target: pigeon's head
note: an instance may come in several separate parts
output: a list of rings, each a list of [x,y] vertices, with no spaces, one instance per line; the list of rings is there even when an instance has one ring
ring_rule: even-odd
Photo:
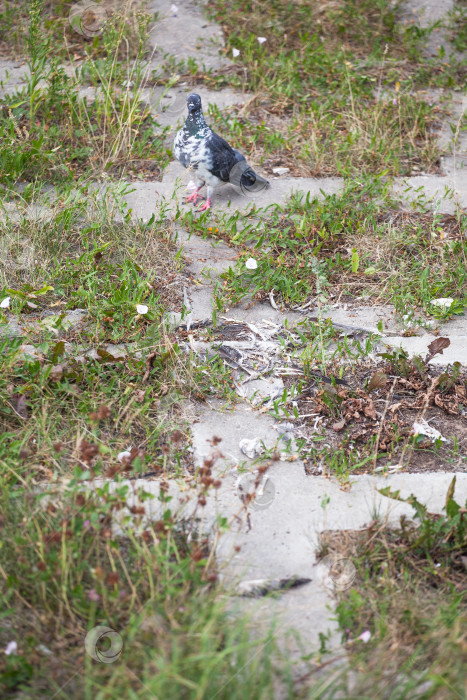
[[[188,111],[190,115],[196,113],[201,110],[201,97],[197,94],[193,93],[188,96],[187,101]]]

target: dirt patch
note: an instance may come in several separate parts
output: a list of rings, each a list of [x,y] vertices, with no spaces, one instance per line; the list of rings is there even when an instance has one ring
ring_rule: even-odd
[[[357,368],[354,374],[339,385],[316,383],[298,401],[299,414],[306,417],[302,433],[307,442],[313,443],[319,434],[319,450],[311,448],[305,469],[310,476],[336,470],[367,473],[403,470],[407,472],[442,471],[467,471],[467,374],[456,366],[443,369],[428,368],[421,376],[413,367],[407,377],[394,375],[394,365],[388,363],[377,366]]]

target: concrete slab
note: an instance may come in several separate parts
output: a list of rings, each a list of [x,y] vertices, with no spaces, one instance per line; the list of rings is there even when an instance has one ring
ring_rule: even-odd
[[[403,4],[400,11],[401,17],[407,22],[413,21],[422,28],[428,28],[436,22],[442,23],[454,5],[454,0],[407,0]],[[453,47],[447,38],[446,31],[442,24],[431,32],[427,38],[425,51],[428,56],[438,56],[441,49],[447,57],[454,53]]]
[[[457,202],[464,201],[463,194],[456,189],[456,182],[453,177],[421,175],[402,179],[396,177],[393,182],[393,193],[409,206],[419,210],[425,210],[434,209],[440,213],[452,214],[456,212],[457,208]]]
[[[341,178],[303,178],[282,177],[269,180],[271,185],[266,189],[253,193],[243,193],[232,185],[228,184],[218,188],[215,192],[213,202],[217,211],[233,212],[246,210],[253,203],[258,207],[266,207],[270,205],[283,204],[293,192],[300,192],[309,193],[311,197],[337,193],[342,189],[343,183]],[[164,176],[163,183],[169,185],[170,181],[174,182],[178,179],[183,183],[188,182],[191,178],[190,172],[186,170],[177,162],[172,164]]]
[[[283,204],[293,192],[309,193],[311,197],[337,193],[342,189],[342,180],[338,178],[327,178],[323,179],[282,177],[272,180],[269,188],[256,193],[243,193],[229,183],[217,189],[214,194],[213,205],[216,211],[235,213],[239,211],[243,211],[253,204],[261,208],[276,204]],[[183,204],[188,193],[187,186],[192,178],[190,171],[185,169],[179,163],[174,161],[169,165],[164,174],[162,182],[137,182],[131,183],[132,192],[124,197],[135,218],[149,219],[152,214],[156,214],[161,206],[166,206],[168,211],[174,211],[177,205],[191,209],[195,209],[190,205]]]
[[[462,128],[464,119],[467,112],[467,95],[462,95],[458,93],[447,93],[443,91],[440,96],[443,106],[447,107],[450,113],[449,118],[442,124],[441,129],[438,135],[438,143],[441,149],[447,154],[458,156],[457,160],[465,162],[467,151],[467,131]],[[446,175],[450,173],[449,167],[442,158],[441,164]]]
[[[159,86],[144,89],[141,94],[141,99],[152,106],[153,113],[159,124],[164,127],[171,127],[170,133],[173,139],[175,131],[183,125],[187,115],[186,98],[192,92],[201,93],[204,113],[208,120],[209,107],[213,106],[222,111],[233,106],[242,106],[251,95],[225,88],[221,91],[216,91],[195,84],[183,83],[178,86],[169,89]]]
[[[442,334],[450,337],[451,343],[449,347],[444,350],[442,355],[436,355],[429,364],[439,366],[445,366],[457,361],[467,368],[467,334],[459,336],[456,335],[448,336],[448,326],[442,328]],[[403,347],[411,356],[416,355],[420,355],[425,356],[428,351],[428,345],[434,340],[436,336],[428,334],[422,337],[415,336],[411,337],[389,337],[384,339],[385,343],[393,347]]]
[[[343,181],[339,178],[326,178],[322,179],[282,177],[270,181],[270,187],[256,193],[242,193],[229,183],[216,189],[213,199],[213,209],[218,212],[233,213],[247,210],[252,204],[261,209],[276,204],[283,205],[293,192],[301,192],[311,198],[337,193],[343,189]],[[405,204],[419,210],[434,209],[441,213],[455,213],[459,206],[467,208],[467,170],[458,169],[448,177],[434,176],[421,176],[393,180],[393,192]],[[157,214],[162,207],[169,213],[177,209],[197,211],[192,205],[186,205],[185,200],[191,178],[190,172],[186,170],[177,162],[172,162],[165,171],[162,182],[135,182],[129,184],[133,191],[124,197],[128,207],[134,217],[148,220],[153,214]]]
[[[184,229],[176,228],[175,240],[183,249],[184,258],[188,261],[188,270],[193,274],[199,277],[200,281],[206,283],[206,275],[213,280],[221,273],[227,270],[234,265],[239,255],[234,249],[229,247],[222,241],[209,238],[201,238],[195,234],[191,235]]]
[[[347,579],[335,581],[323,577],[323,567],[315,560],[320,533],[326,530],[360,529],[377,518],[390,523],[397,523],[401,516],[413,517],[413,509],[407,504],[381,495],[377,489],[389,486],[404,498],[413,494],[433,512],[441,513],[453,474],[432,473],[391,475],[386,477],[358,476],[352,479],[350,488],[344,488],[336,480],[306,476],[302,463],[273,463],[266,476],[272,486],[272,497],[267,505],[256,500],[245,510],[238,486],[243,473],[236,466],[244,457],[238,446],[238,438],[264,431],[265,442],[273,440],[271,419],[239,408],[228,416],[206,409],[195,426],[196,458],[198,464],[214,450],[206,440],[217,434],[223,438],[220,448],[224,456],[224,467],[230,463],[231,467],[225,474],[221,488],[209,497],[200,522],[205,532],[211,532],[219,514],[229,520],[230,528],[217,539],[216,553],[225,587],[231,592],[236,591],[239,581],[264,580],[299,577],[310,578],[310,582],[299,588],[281,593],[277,600],[241,600],[241,610],[252,615],[252,619],[265,626],[274,619],[278,620],[282,644],[288,643],[286,633],[292,626],[302,639],[291,644],[290,651],[299,660],[303,649],[306,654],[318,652],[320,634],[330,634],[330,649],[337,648],[339,640],[333,617],[333,593],[336,587],[350,587],[355,579],[352,561],[346,562]],[[167,505],[157,500],[160,484],[140,479],[128,483],[131,492],[127,505],[144,505],[148,519],[159,519]],[[190,517],[195,510],[196,493],[170,480],[168,494],[172,496],[171,509],[181,517]],[[463,504],[467,497],[467,474],[457,474],[455,499]],[[140,501],[139,496],[142,490],[155,496],[154,500]],[[128,515],[122,511],[119,518]]]
[[[401,325],[397,321],[395,317],[395,311],[393,305],[376,305],[372,306],[364,305],[353,308],[345,305],[340,305],[335,308],[329,308],[325,307],[319,314],[315,311],[308,315],[313,320],[320,318],[323,319],[330,319],[333,323],[351,327],[365,329],[370,332],[374,333],[381,334],[377,327],[379,322],[383,324],[382,335],[400,333]]]
[[[467,336],[467,314],[465,313],[462,315],[458,315],[454,316],[448,321],[444,323],[440,323],[439,328],[439,334],[450,338],[458,336]]]
[[[77,309],[63,313],[63,318],[60,319],[61,314],[57,313],[53,314],[45,313],[40,317],[15,316],[9,313],[6,314],[7,322],[5,325],[0,325],[0,337],[8,336],[11,337],[24,337],[28,335],[39,335],[46,330],[52,330],[59,338],[66,331],[81,324],[86,317],[87,311],[83,309]]]
[[[25,87],[29,73],[29,70],[25,60],[17,60],[5,58],[0,58],[0,98],[8,95],[12,95],[21,90]],[[80,65],[77,61],[76,63],[66,63],[59,65],[69,77],[75,77]],[[44,88],[47,84],[46,80],[41,80],[38,84],[38,88]]]
[[[219,51],[223,49],[224,45],[222,29],[214,23],[209,21],[203,11],[202,3],[196,4],[190,0],[177,0],[177,12],[172,11],[171,6],[162,0],[151,0],[148,6],[148,10],[153,13],[157,13],[157,19],[149,33],[149,43],[155,50],[153,61],[155,66],[167,54],[179,60],[194,60],[201,68],[210,69],[217,69],[228,66],[232,63],[225,57],[219,55]]]
[[[35,202],[27,205],[23,202],[13,201],[4,201],[0,203],[0,223],[5,223],[9,222],[18,223],[24,220],[33,221],[47,221],[53,218],[55,212],[49,206]]]
[[[0,59],[0,97],[13,93],[24,86],[26,77],[28,73],[28,69],[24,61],[18,61],[7,59]]]
[[[287,323],[292,324],[304,319],[303,314],[290,310],[283,311],[275,309],[266,303],[254,303],[250,300],[247,300],[242,303],[221,313],[218,314],[218,318],[225,318],[252,323],[265,320],[277,323]],[[212,312],[215,307],[212,295],[214,289],[210,286],[200,285],[195,287],[191,287],[189,291],[189,296],[191,301],[193,317],[193,321],[200,321],[207,320],[212,318]]]

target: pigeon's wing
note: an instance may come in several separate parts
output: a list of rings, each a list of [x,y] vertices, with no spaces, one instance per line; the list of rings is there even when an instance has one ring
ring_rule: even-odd
[[[261,176],[256,173],[247,162],[244,156],[234,149],[237,161],[231,169],[229,179],[230,183],[239,187],[245,195],[246,192],[257,192],[269,186],[269,182]]]
[[[206,145],[212,159],[212,165],[210,169],[211,173],[220,179],[224,182],[229,182],[231,177],[231,172],[236,164],[241,160],[245,160],[242,155],[230,147],[228,143],[218,135],[211,131],[210,135],[206,138]]]

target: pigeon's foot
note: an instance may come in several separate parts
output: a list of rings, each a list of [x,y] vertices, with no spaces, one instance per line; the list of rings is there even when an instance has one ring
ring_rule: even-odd
[[[196,206],[198,195],[198,193],[200,188],[197,188],[192,194],[186,197],[186,202],[193,202]]]
[[[199,212],[205,211],[211,208],[211,199],[208,197],[204,204],[201,205],[198,209]]]

